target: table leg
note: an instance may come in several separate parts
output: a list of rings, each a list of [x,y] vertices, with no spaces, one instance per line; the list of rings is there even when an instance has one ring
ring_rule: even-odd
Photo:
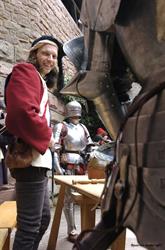
[[[81,203],[81,229],[82,231],[85,230],[93,228],[95,225],[95,208],[93,211],[92,209],[96,203],[92,202],[92,200],[86,197],[83,197],[83,201]]]
[[[3,250],[10,250],[10,239],[11,229],[8,229],[8,235],[6,239],[5,243],[2,249]]]
[[[57,202],[53,220],[50,234],[49,239],[47,250],[54,250],[56,249],[56,245],[58,236],[59,229],[61,218],[62,211],[63,207],[65,191],[65,184],[61,184],[60,191],[59,193]]]
[[[125,246],[126,234],[126,230],[124,230],[113,243],[111,247],[111,250],[125,250]]]

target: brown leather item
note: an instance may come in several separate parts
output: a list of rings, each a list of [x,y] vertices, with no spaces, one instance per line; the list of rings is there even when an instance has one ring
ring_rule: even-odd
[[[141,143],[146,143],[144,142],[148,141],[148,135],[150,135],[150,140],[155,141],[160,141],[165,139],[164,131],[164,127],[160,125],[163,124],[165,124],[165,112],[163,111],[155,114],[154,117],[151,115],[140,116],[138,122],[138,142]],[[134,136],[135,130],[134,130],[136,122],[136,117],[131,117],[126,125],[123,137],[123,141],[125,141],[128,143],[134,143]]]
[[[139,143],[137,145],[137,149],[138,153],[136,156],[136,151],[135,144],[129,144],[130,150],[131,152],[129,162],[132,165],[136,165],[136,157],[138,160],[139,167],[147,167],[154,168],[157,166],[164,168],[165,162],[165,140],[157,142]],[[120,146],[119,155],[122,153],[122,149],[125,144],[121,143]]]
[[[33,161],[32,147],[23,141],[19,139],[16,140],[16,141],[8,146],[7,152],[5,158],[5,164],[9,169],[16,168],[25,168],[31,165],[32,159]]]
[[[88,178],[91,179],[101,179],[105,178],[105,163],[101,165],[98,164],[98,159],[94,158],[88,163],[87,168]],[[100,162],[103,163],[103,162],[104,161]],[[95,164],[96,162],[96,166]]]
[[[101,31],[105,31],[110,30],[112,25],[113,25],[120,7],[121,0],[103,1],[102,0],[101,5],[99,0],[95,0],[95,2],[92,1],[94,0],[86,0],[82,1],[81,15],[81,19],[83,23],[91,29],[94,30]],[[104,13],[104,15],[101,14]]]

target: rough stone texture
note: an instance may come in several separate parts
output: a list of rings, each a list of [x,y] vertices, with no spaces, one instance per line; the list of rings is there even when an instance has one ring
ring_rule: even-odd
[[[26,0],[22,1],[18,0],[4,0],[0,2],[0,92],[3,93],[4,85],[4,81],[6,76],[11,70],[14,64],[21,61],[26,60],[27,56],[27,52],[30,47],[32,41],[36,38],[40,36],[45,34],[49,34],[53,35],[58,38],[61,42],[65,42],[75,37],[80,35],[80,31],[70,15],[60,0]],[[74,68],[72,64],[66,59],[64,59],[65,76],[68,80],[74,73]]]
[[[6,58],[6,62],[7,61],[12,63],[14,60],[14,46],[10,43],[1,39],[0,42],[0,59]]]

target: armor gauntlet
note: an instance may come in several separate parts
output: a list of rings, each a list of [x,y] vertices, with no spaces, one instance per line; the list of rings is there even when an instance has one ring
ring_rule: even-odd
[[[60,165],[59,156],[57,152],[54,152],[54,156],[55,168],[57,174],[59,175],[63,175],[64,174],[63,170]]]

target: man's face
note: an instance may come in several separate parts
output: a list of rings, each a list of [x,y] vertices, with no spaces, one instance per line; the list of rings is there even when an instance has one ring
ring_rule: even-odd
[[[73,116],[75,117],[70,117],[70,122],[76,125],[80,122],[80,117],[78,116]]]
[[[45,44],[45,45],[38,49],[36,57],[37,57],[37,62],[39,66],[39,72],[40,72],[42,76],[44,76],[50,72],[56,65],[57,59],[57,47],[53,45],[47,44]]]

